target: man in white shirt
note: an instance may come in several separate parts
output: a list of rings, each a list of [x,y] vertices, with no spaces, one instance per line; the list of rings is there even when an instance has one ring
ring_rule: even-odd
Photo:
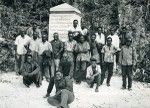
[[[19,37],[18,35],[15,41],[15,49],[16,61],[15,68],[17,75],[21,74],[21,70],[23,66],[25,59],[25,55],[27,52],[27,48],[31,39],[28,35],[26,35],[24,30],[21,30],[20,33]]]
[[[100,63],[102,62],[102,55],[101,51],[103,47],[105,44],[105,36],[102,32],[102,27],[98,27],[97,30],[96,34],[95,32],[96,37],[95,41],[96,41],[99,48],[99,50],[98,50],[100,57],[99,55],[100,61],[99,59]],[[101,64],[101,65],[102,65],[103,64]]]
[[[47,33],[46,32],[42,32],[42,42],[39,43],[38,53],[39,55],[39,63],[42,77],[41,75],[42,80],[44,75],[46,79],[49,83],[50,79],[50,74],[52,62],[52,48],[51,44],[47,41]]]
[[[82,23],[81,29],[81,33],[85,38],[86,41],[90,42],[89,32],[87,28],[86,27],[85,23]]]
[[[103,33],[102,32],[102,28],[101,27],[98,27],[97,31],[98,30],[95,34],[96,34],[96,39],[97,43],[104,45],[105,45],[105,37]]]
[[[39,44],[41,41],[42,40],[38,38],[38,33],[37,32],[33,32],[33,37],[30,42],[29,48],[33,59],[35,62],[38,62],[38,52]]]
[[[96,83],[96,87],[95,92],[96,92],[100,91],[98,89],[100,84],[100,80],[101,76],[100,78],[101,70],[101,69],[100,65],[97,65],[96,63],[96,59],[92,57],[91,60],[91,64],[87,69],[87,75],[86,76],[87,82],[90,86],[92,89],[94,85],[94,83]]]
[[[79,35],[80,35],[82,30],[81,29],[81,28],[78,24],[78,20],[74,20],[73,23],[73,27],[71,27],[69,31],[73,32],[73,34],[74,40],[78,41],[79,39]]]

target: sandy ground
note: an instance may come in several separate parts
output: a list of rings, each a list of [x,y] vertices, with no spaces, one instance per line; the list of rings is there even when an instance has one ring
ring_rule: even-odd
[[[120,89],[121,85],[121,77],[115,76],[114,76],[111,83],[111,87],[107,87],[104,83],[99,89],[99,92],[95,94],[94,89],[89,89],[86,83],[81,83],[83,84],[79,85],[74,84],[75,100],[70,106],[70,108],[150,108],[150,85],[141,83],[139,82],[134,82],[133,85],[133,91],[123,90]],[[40,88],[36,88],[34,84],[29,88],[26,88],[22,83],[22,77],[20,76],[16,76],[15,73],[7,73],[3,74],[0,74],[0,108],[54,108],[56,107],[51,106],[46,102],[48,101],[42,97],[46,94],[46,91],[48,84],[44,79],[43,84]],[[54,95],[55,89],[53,89],[53,93],[50,95]]]

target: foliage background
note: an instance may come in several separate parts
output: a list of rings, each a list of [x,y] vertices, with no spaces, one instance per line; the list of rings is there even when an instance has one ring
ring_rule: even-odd
[[[110,29],[118,29],[120,30],[125,26],[129,29],[132,34],[134,42],[134,46],[136,47],[138,54],[138,58],[139,62],[143,60],[144,55],[149,51],[148,43],[149,44],[150,19],[150,0],[0,0],[0,37],[4,38],[7,40],[5,42],[1,42],[0,50],[1,48],[0,57],[0,69],[4,71],[13,70],[14,70],[14,61],[13,48],[10,46],[13,46],[13,41],[18,34],[19,32],[19,28],[24,27],[28,28],[28,27],[32,26],[33,21],[34,22],[38,24],[36,25],[39,25],[41,29],[43,29],[48,26],[48,19],[49,11],[50,7],[51,7],[55,6],[64,2],[66,2],[80,9],[80,10],[84,15],[83,20],[86,24],[88,28],[89,29],[94,31],[96,30],[95,28],[99,26],[103,27],[103,30],[106,35],[108,35]],[[2,55],[7,55],[7,58],[6,56]]]

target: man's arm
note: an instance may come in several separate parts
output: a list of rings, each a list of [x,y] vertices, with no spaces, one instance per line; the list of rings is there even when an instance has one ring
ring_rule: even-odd
[[[36,63],[35,64],[36,69],[32,72],[28,74],[32,76],[33,75],[37,75],[35,74],[39,73],[40,69],[39,65]]]
[[[97,71],[96,69],[97,72],[96,73],[91,76],[93,77],[97,76],[101,73],[101,69],[100,66],[97,66]]]

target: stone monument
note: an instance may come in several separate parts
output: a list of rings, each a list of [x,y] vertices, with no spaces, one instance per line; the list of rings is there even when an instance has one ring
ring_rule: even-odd
[[[68,39],[68,32],[69,28],[73,27],[73,20],[77,19],[79,23],[79,27],[81,24],[81,19],[82,15],[80,11],[72,6],[66,3],[59,5],[52,8],[50,8],[49,23],[49,40],[50,42],[53,38],[53,33],[58,32],[59,34],[59,36],[60,40],[65,41]]]

